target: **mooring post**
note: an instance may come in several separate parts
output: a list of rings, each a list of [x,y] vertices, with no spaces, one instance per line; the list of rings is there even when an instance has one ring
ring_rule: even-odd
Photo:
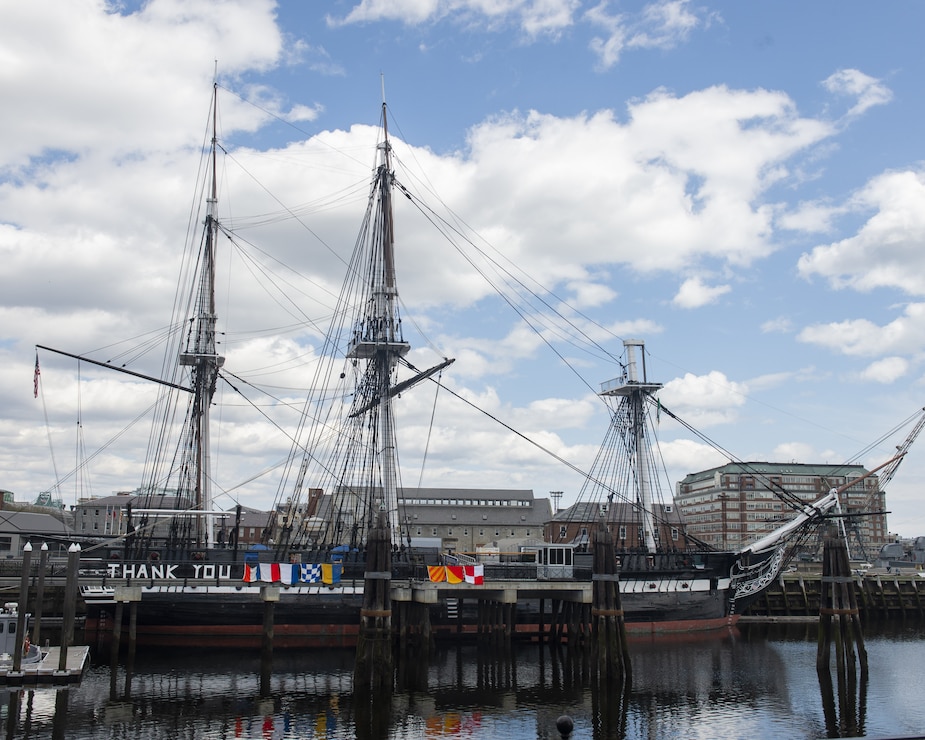
[[[391,527],[385,511],[380,511],[377,516],[376,525],[370,529],[367,550],[368,559],[364,576],[364,597],[360,615],[360,623],[354,673],[354,684],[357,689],[371,689],[375,697],[379,691],[391,691],[394,666],[392,653],[391,584]]]
[[[260,594],[264,605],[263,612],[262,635],[262,661],[267,662],[272,661],[273,645],[275,634],[275,604],[280,600],[280,588],[277,586],[268,586],[261,586]]]
[[[594,670],[598,676],[611,679],[630,678],[631,672],[624,617],[619,590],[619,583],[612,534],[601,521],[592,532],[593,562],[593,590],[591,610],[592,637],[596,655]]]
[[[824,541],[817,654],[817,668],[824,701],[831,701],[830,642],[835,641],[836,659],[836,671],[839,705],[841,712],[840,724],[852,731],[859,727],[860,723],[855,711],[858,702],[856,663],[860,657],[861,697],[866,693],[864,688],[868,674],[867,656],[860,624],[856,598],[846,544],[831,527],[827,532]]]
[[[118,698],[116,687],[116,682],[120,650],[122,626],[124,607],[125,602],[121,601],[116,602],[112,634],[112,638],[110,644],[110,700],[115,702]]]
[[[31,559],[32,545],[28,541],[23,548],[23,556],[19,598],[16,628],[16,636],[17,644],[13,654],[12,673],[20,673],[23,654],[26,619],[27,614]]]
[[[47,543],[42,543],[40,550],[40,559],[37,583],[36,588],[36,598],[33,619],[34,628],[32,634],[32,643],[38,645],[41,649],[41,624],[43,616],[45,581],[49,549]]]
[[[823,571],[821,581],[820,618],[820,634],[817,652],[817,667],[828,669],[829,645],[834,632],[836,640],[836,657],[839,671],[845,672],[849,661],[854,669],[856,647],[862,675],[866,676],[868,668],[867,659],[860,622],[857,602],[847,549],[843,540],[830,530],[824,539]]]
[[[129,642],[126,662],[124,688],[124,698],[129,698],[131,694],[131,683],[133,674],[137,640],[137,615],[140,599],[130,601],[129,608]]]
[[[543,625],[543,621],[545,616],[546,606],[546,599],[540,599],[540,614],[539,623],[537,626],[537,641],[541,646],[543,643],[543,635],[545,628]]]
[[[67,568],[61,639],[61,646],[59,656],[59,671],[64,672],[67,668],[67,656],[68,648],[73,639],[79,564],[81,548],[79,544],[73,543],[68,548]]]

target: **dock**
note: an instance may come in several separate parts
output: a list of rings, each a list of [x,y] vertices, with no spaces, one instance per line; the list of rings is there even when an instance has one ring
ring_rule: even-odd
[[[53,687],[79,683],[89,663],[89,645],[68,647],[66,666],[64,670],[59,670],[60,656],[60,646],[51,646],[43,649],[45,655],[42,661],[23,665],[19,672],[0,668],[0,686],[7,688],[27,687]]]
[[[898,570],[875,569],[854,573],[851,578],[860,615],[864,619],[910,619],[919,620],[925,617],[925,572],[910,568]],[[822,581],[818,573],[787,573],[780,576],[748,607],[743,616],[770,618],[780,618],[804,616],[819,616]]]

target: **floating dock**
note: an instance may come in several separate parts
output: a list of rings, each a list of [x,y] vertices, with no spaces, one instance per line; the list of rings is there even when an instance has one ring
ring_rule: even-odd
[[[72,646],[68,648],[65,670],[59,670],[60,658],[60,646],[43,647],[45,655],[41,661],[29,664],[23,664],[20,671],[15,672],[6,667],[0,669],[0,686],[10,688],[25,686],[59,686],[79,683],[89,662],[89,646]]]

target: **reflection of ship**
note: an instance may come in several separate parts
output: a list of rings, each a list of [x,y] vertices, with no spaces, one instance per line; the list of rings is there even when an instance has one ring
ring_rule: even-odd
[[[365,215],[312,386],[320,395],[307,401],[301,429],[280,486],[282,527],[261,555],[258,569],[248,571],[235,536],[228,547],[220,548],[213,505],[210,447],[210,411],[218,379],[225,377],[216,339],[215,263],[219,236],[233,234],[217,219],[216,136],[213,125],[205,226],[197,257],[190,317],[175,323],[189,328],[174,354],[186,378],[176,377],[163,387],[172,400],[187,399],[183,431],[172,430],[175,411],[160,411],[163,428],[153,436],[162,443],[172,438],[172,451],[156,450],[143,487],[148,503],[125,512],[129,530],[119,560],[102,564],[110,579],[81,589],[88,608],[86,626],[89,633],[111,630],[116,602],[141,597],[137,626],[139,642],[215,641],[231,644],[259,643],[266,599],[274,600],[276,643],[349,642],[356,632],[363,591],[363,557],[368,529],[381,510],[388,514],[393,545],[393,579],[427,576],[410,562],[411,530],[401,509],[393,400],[419,383],[440,373],[452,360],[444,359],[425,371],[411,366],[398,309],[392,213],[393,185],[411,199],[409,192],[395,181],[384,103],[382,135]],[[605,512],[629,508],[638,518],[638,540],[619,554],[624,609],[630,628],[684,630],[720,627],[734,621],[742,603],[772,581],[784,559],[783,539],[767,537],[744,553],[717,552],[681,545],[657,508],[653,492],[657,461],[646,425],[658,387],[637,370],[636,351],[644,349],[641,341],[626,342],[625,376],[601,393],[606,400],[617,399],[609,435],[580,499],[601,509],[591,525],[622,526]],[[572,577],[591,579],[580,543],[557,542],[538,548],[538,569],[556,565],[569,566]],[[302,516],[301,503],[308,486],[326,491],[329,504],[321,523]],[[804,522],[816,519],[836,502],[832,496],[800,513]],[[430,608],[435,621],[450,619],[448,606],[439,602]],[[535,618],[528,604],[519,620]],[[284,583],[277,594],[266,589]]]
[[[363,733],[353,684],[354,650],[276,651],[270,685],[261,691],[259,654],[224,650],[140,651],[132,676],[130,704],[110,702],[111,674],[107,666],[94,667],[84,678],[79,696],[73,693],[65,737],[98,737],[102,728],[115,737],[320,737],[419,738],[555,737],[555,719],[568,713],[577,724],[573,737],[693,737],[698,727],[734,721],[740,724],[728,736],[769,737],[770,728],[792,737],[796,714],[812,713],[814,702],[792,687],[815,686],[814,640],[795,644],[788,663],[773,642],[716,636],[667,644],[631,645],[634,665],[633,690],[622,710],[632,730],[622,735],[599,729],[603,717],[614,723],[622,718],[607,714],[620,697],[603,693],[576,661],[551,648],[521,645],[506,653],[474,646],[438,647],[423,668],[421,684],[410,687],[399,682],[380,708],[385,726],[379,734]],[[53,716],[50,706],[33,713],[30,736],[45,737]],[[758,731],[745,735],[741,727],[764,722]],[[789,695],[799,695],[803,703],[793,706]],[[24,736],[23,716],[15,736]]]

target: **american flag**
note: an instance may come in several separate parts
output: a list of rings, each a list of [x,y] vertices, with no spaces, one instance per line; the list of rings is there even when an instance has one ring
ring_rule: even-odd
[[[34,371],[34,396],[36,399],[38,395],[39,385],[40,372],[39,359],[36,351],[36,355]]]

